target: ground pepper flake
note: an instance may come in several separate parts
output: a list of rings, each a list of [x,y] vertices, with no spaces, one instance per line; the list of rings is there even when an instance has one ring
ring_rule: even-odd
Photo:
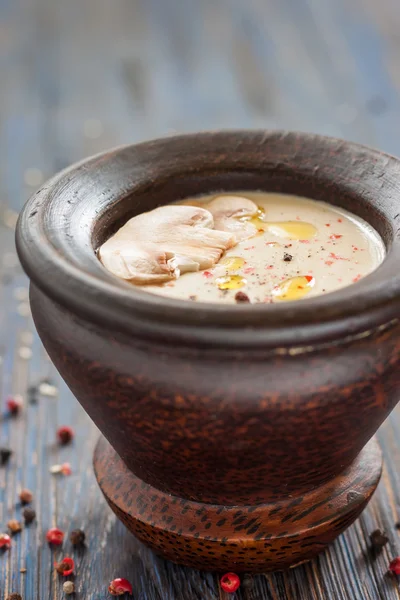
[[[283,259],[285,262],[289,262],[293,260],[293,256],[292,255],[288,253],[284,253]]]
[[[362,276],[363,275],[359,274],[353,278],[352,281],[355,283],[359,281],[362,277]]]
[[[348,261],[351,259],[343,257],[342,257],[332,252],[330,252],[329,256],[334,259],[337,260],[341,260]]]
[[[343,235],[333,234],[330,237],[330,239],[335,240],[339,239],[343,237]]]
[[[234,593],[240,586],[240,579],[238,575],[234,573],[230,572],[222,576],[220,580],[220,585],[222,590],[229,593]]]

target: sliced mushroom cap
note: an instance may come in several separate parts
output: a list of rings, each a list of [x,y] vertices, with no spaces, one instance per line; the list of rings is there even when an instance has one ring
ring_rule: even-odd
[[[239,220],[242,218],[256,216],[258,208],[254,202],[247,198],[239,196],[223,195],[215,197],[211,202],[204,205],[206,209],[210,211],[214,218],[214,229],[219,230],[233,232],[238,242],[254,236],[258,230],[253,224],[245,220]]]
[[[113,236],[99,248],[99,258],[105,267],[120,278],[126,279],[138,284],[159,283],[178,278],[181,272],[196,271],[214,266],[224,251],[236,244],[235,236],[231,233],[212,229],[214,223],[212,214],[203,208],[188,206],[168,205],[137,216],[131,219]]]

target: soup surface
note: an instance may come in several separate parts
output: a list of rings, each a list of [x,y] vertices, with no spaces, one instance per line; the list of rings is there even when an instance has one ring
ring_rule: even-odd
[[[233,246],[220,252],[220,258],[211,266],[187,273],[183,267],[180,276],[161,282],[154,283],[143,281],[142,290],[169,297],[195,301],[219,303],[235,303],[239,302],[270,303],[303,299],[335,291],[358,281],[378,267],[385,255],[385,247],[378,233],[362,219],[344,210],[322,202],[299,197],[280,194],[259,192],[240,192],[233,194],[217,194],[185,200],[175,204],[207,208],[208,203],[216,199],[224,204],[225,199],[237,202],[241,199],[253,202],[257,209],[250,214],[243,210],[228,221],[221,220],[220,213],[213,212],[213,228],[228,231],[236,237],[233,245],[224,238],[222,244]],[[101,259],[106,267],[110,267],[100,254]],[[245,228],[244,232],[235,230],[236,227]]]

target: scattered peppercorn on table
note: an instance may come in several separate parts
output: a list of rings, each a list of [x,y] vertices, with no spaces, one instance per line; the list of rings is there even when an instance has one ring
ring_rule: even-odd
[[[396,409],[378,434],[385,458],[385,471],[377,493],[360,519],[323,556],[292,571],[255,577],[231,574],[202,573],[164,562],[130,535],[108,508],[95,481],[91,461],[98,432],[57,375],[39,341],[30,315],[27,282],[18,264],[14,247],[14,227],[22,203],[46,178],[72,162],[115,145],[187,130],[250,127],[299,129],[351,139],[400,155],[399,119],[400,105],[396,59],[400,51],[400,10],[392,0],[288,0],[263,2],[114,0],[108,3],[95,0],[18,0],[0,3],[0,56],[2,67],[0,103],[0,388],[0,600],[42,600],[69,597],[87,600],[102,600],[117,594],[143,600],[394,600],[400,598],[397,576],[400,572],[400,410]]]

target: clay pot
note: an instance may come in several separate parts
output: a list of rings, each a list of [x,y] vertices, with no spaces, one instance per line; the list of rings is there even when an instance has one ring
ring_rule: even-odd
[[[397,402],[400,384],[399,355],[400,260],[399,213],[400,164],[397,159],[359,145],[313,135],[258,131],[241,131],[186,135],[120,148],[87,160],[59,174],[43,186],[27,204],[18,222],[17,239],[18,254],[31,282],[31,308],[40,337],[59,372],[103,434],[94,456],[96,476],[111,507],[134,534],[170,560],[205,569],[261,571],[290,567],[317,554],[358,516],[376,487],[381,471],[381,453],[371,437]],[[213,305],[162,298],[114,278],[98,261],[95,249],[130,216],[193,194],[259,189],[294,194],[324,200],[361,216],[375,227],[386,242],[387,258],[375,272],[353,285],[330,294],[298,302],[275,305]]]

